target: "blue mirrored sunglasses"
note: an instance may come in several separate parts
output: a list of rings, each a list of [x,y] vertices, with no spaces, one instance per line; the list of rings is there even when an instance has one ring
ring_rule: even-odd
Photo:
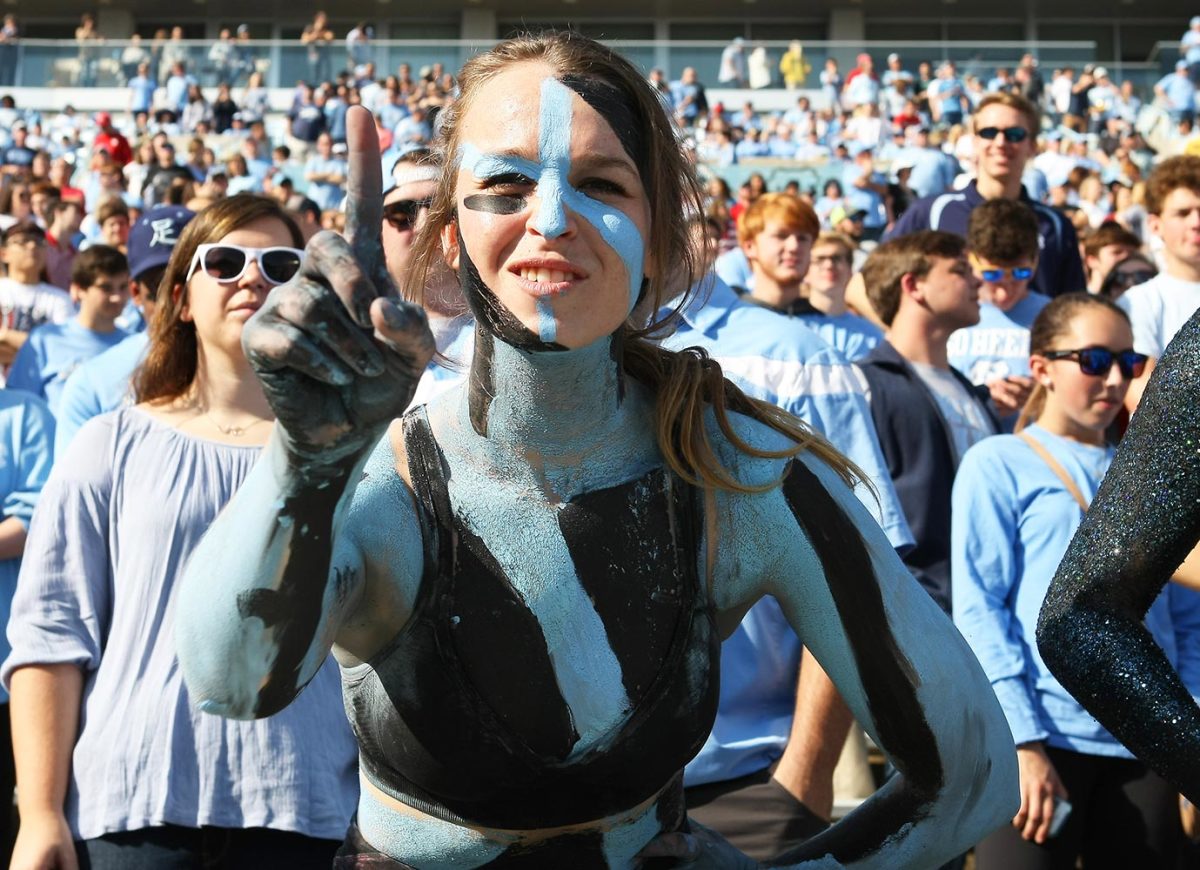
[[[1014,280],[1023,281],[1031,279],[1034,273],[1034,269],[1027,267],[1017,267],[1010,269],[991,268],[989,269],[981,269],[979,274],[982,279],[990,283],[995,283],[1003,280],[1006,274],[1010,274]]]

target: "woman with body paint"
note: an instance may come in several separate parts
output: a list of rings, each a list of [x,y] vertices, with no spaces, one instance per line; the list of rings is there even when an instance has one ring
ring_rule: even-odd
[[[354,742],[341,708],[338,674],[332,662],[318,667],[308,693],[280,715],[258,722],[228,722],[201,712],[189,696],[178,666],[173,627],[178,578],[193,547],[254,464],[271,430],[273,414],[240,346],[244,324],[273,289],[295,275],[300,263],[300,232],[276,202],[242,194],[212,205],[188,224],[161,228],[169,244],[179,235],[163,278],[146,360],[134,380],[139,404],[100,416],[82,428],[58,461],[33,518],[9,627],[12,650],[1,674],[10,687],[21,823],[12,865],[13,870],[148,870],[204,866],[328,868],[357,800]]]
[[[785,861],[884,867],[932,865],[963,850],[1015,812],[1016,774],[1011,742],[997,704],[965,644],[905,569],[849,486],[855,474],[842,457],[777,408],[748,399],[701,352],[668,352],[647,341],[647,318],[675,288],[694,284],[687,215],[699,212],[700,196],[661,103],[634,67],[593,41],[566,34],[512,40],[464,65],[460,100],[445,111],[445,167],[408,278],[414,289],[442,256],[453,265],[479,325],[469,381],[398,420],[433,349],[420,309],[392,298],[380,244],[379,160],[368,113],[349,113],[348,241],[327,233],[310,242],[302,272],[251,320],[244,341],[279,419],[267,454],[192,559],[178,621],[180,655],[189,685],[207,711],[235,717],[266,717],[290,704],[331,649],[342,665],[346,705],[360,743],[362,798],[337,867],[632,867],[659,855],[691,868],[753,866],[713,834],[686,824],[679,771],[706,738],[716,709],[719,644],[756,600],[771,593],[901,773],[861,809]]]
[[[991,679],[1017,744],[1022,804],[1012,823],[984,839],[975,850],[979,870],[1071,870],[1082,855],[1085,866],[1170,867],[1181,841],[1176,789],[1140,762],[1067,693],[1040,658],[1033,632],[1053,574],[1112,460],[1115,451],[1106,441],[1106,430],[1120,410],[1131,380],[1140,374],[1146,357],[1133,351],[1133,336],[1127,315],[1107,298],[1080,293],[1056,297],[1032,324],[1030,368],[1036,385],[1014,434],[985,439],[967,452],[955,478],[952,508],[952,595],[954,618]],[[1200,595],[1174,585],[1149,606],[1147,631],[1187,675],[1192,691],[1200,694]],[[1094,644],[1071,641],[1093,656]]]

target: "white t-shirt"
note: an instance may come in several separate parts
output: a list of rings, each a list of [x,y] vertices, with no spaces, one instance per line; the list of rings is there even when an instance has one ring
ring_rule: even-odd
[[[1135,350],[1157,359],[1162,357],[1166,347],[1178,331],[1200,307],[1200,282],[1187,281],[1162,273],[1154,278],[1129,290],[1116,301],[1129,314],[1133,330]]]
[[[951,372],[928,364],[910,361],[909,363],[933,396],[951,434],[956,466],[969,448],[984,438],[996,434],[996,430],[975,396],[971,394]]]
[[[47,283],[29,285],[20,283],[13,279],[5,277],[0,279],[0,324],[6,328],[27,332],[45,323],[65,323],[75,314],[75,308],[68,292]],[[0,388],[4,385],[7,372],[6,368],[0,370]]]
[[[0,278],[0,318],[6,328],[29,332],[33,327],[48,323],[64,323],[74,315],[74,305],[68,292],[48,283],[29,285],[20,283],[10,278]]]

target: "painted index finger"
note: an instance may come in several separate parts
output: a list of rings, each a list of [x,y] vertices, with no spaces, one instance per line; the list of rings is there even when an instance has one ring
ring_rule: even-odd
[[[382,169],[378,138],[372,112],[360,106],[351,106],[347,113],[346,122],[348,161],[346,207],[346,235],[361,269],[370,279],[379,295],[387,295],[391,288],[382,245],[381,227],[383,211],[382,206]],[[366,299],[354,306],[356,317],[363,326],[370,325],[368,310],[372,299]]]

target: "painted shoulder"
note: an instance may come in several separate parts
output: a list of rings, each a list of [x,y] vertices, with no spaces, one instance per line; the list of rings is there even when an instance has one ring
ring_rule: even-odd
[[[750,487],[761,487],[780,482],[786,474],[790,462],[801,461],[831,488],[849,490],[838,476],[836,471],[810,450],[803,450],[793,456],[758,456],[747,452],[729,438],[718,424],[715,414],[710,410],[705,418],[710,440],[719,459],[726,470],[739,482]],[[777,454],[794,450],[796,444],[791,438],[762,422],[744,414],[730,412],[727,416],[734,437],[756,452]]]

